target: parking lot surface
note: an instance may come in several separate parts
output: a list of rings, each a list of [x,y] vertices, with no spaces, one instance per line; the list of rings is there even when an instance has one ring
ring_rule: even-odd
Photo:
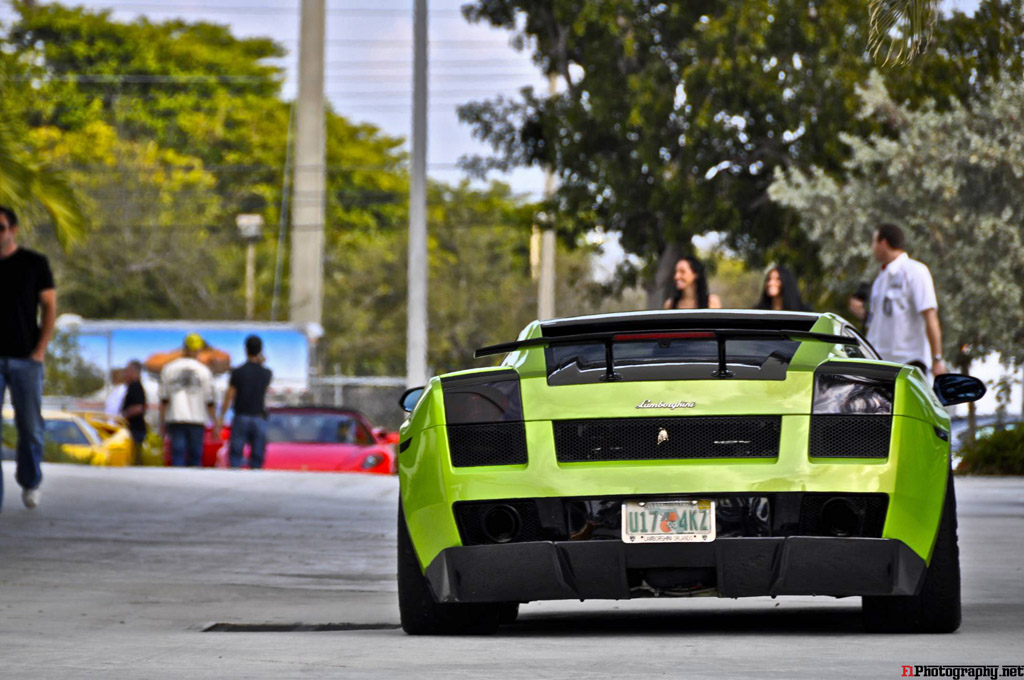
[[[904,664],[1024,664],[1024,478],[958,478],[964,607],[963,627],[952,636],[874,636],[861,631],[859,599],[804,598],[727,600],[711,598],[539,603],[522,606],[519,623],[484,638],[411,638],[398,629],[394,550],[397,479],[366,475],[143,468],[109,469],[47,465],[41,507],[31,512],[22,507],[11,463],[4,464],[5,496],[0,521],[0,678],[276,678],[299,677],[388,678],[558,678],[685,677],[761,678],[901,677]]]

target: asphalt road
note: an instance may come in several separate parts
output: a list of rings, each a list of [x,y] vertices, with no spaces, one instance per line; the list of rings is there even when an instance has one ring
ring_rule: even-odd
[[[541,603],[523,606],[519,622],[487,638],[411,638],[400,632],[393,573],[397,479],[354,475],[170,469],[101,469],[47,465],[42,505],[34,511],[23,509],[10,462],[3,464],[6,495],[0,515],[0,678],[274,678],[307,677],[374,678],[609,678],[665,676],[695,678],[897,678],[909,664],[1024,664],[1024,478],[958,479],[964,603],[964,626],[952,636],[871,636],[861,631],[858,599],[790,598],[654,600]],[[203,631],[218,623],[233,631]]]

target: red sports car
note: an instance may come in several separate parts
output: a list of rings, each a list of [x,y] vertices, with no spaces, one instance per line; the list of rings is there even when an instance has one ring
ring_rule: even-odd
[[[364,415],[354,410],[329,407],[282,407],[270,409],[266,428],[267,442],[263,467],[267,469],[313,471],[338,471],[392,474],[395,470],[394,444],[398,437],[398,433],[389,433],[380,428],[375,428]],[[218,467],[228,467],[228,445],[224,444],[218,453]]]

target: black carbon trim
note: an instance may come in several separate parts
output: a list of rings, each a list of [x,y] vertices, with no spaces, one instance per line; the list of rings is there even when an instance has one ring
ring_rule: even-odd
[[[523,421],[521,392],[518,373],[513,370],[501,370],[450,377],[441,379],[446,418],[446,422],[450,425]]]
[[[835,361],[830,361],[820,364],[815,371],[815,374],[856,375],[880,381],[894,382],[903,367],[897,366],[890,366],[866,363]]]
[[[406,451],[410,446],[414,437],[411,437],[399,443],[399,453]]]
[[[889,454],[892,423],[892,415],[854,415],[820,414],[811,416],[808,452],[809,457],[828,458],[888,458]]]
[[[523,465],[527,463],[527,452],[525,424],[520,421],[494,423],[459,425],[447,425],[450,458],[453,467],[497,466],[502,465]]]
[[[464,546],[495,544],[483,530],[484,517],[495,507],[512,508],[519,518],[519,528],[508,542],[555,541],[621,541],[621,510],[623,502],[646,500],[711,500],[715,502],[716,534],[719,538],[743,538],[805,536],[881,538],[889,503],[888,495],[882,493],[800,492],[779,492],[766,494],[746,493],[722,493],[610,496],[598,498],[565,497],[500,499],[455,502],[451,508]]]
[[[659,594],[649,586],[656,575],[662,581],[675,578],[687,583],[696,568],[703,582],[709,569],[714,589],[722,598],[773,595],[863,596],[915,595],[920,589],[926,567],[925,561],[898,539],[781,537],[777,538],[723,538],[710,543],[672,543],[652,545],[628,545],[618,541],[580,542],[530,542],[444,548],[424,571],[437,602],[520,602],[567,599],[623,599]]]
[[[449,376],[442,376],[440,379],[443,389],[446,391],[467,387],[503,381],[519,381],[518,373],[513,369],[500,369],[497,370]]]
[[[647,460],[760,458],[778,458],[782,416],[684,416],[663,418],[635,418],[556,421],[552,422],[557,460],[561,463],[596,461],[624,461]]]

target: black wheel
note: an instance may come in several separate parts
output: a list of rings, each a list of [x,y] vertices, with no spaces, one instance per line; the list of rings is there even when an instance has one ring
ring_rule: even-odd
[[[941,520],[931,563],[928,567],[919,593],[913,596],[863,597],[863,611],[865,627],[869,632],[894,633],[951,633],[957,630],[961,623],[961,597],[955,490],[952,473],[949,474]]]
[[[452,603],[438,603],[435,599],[425,576],[422,572],[409,535],[401,505],[398,507],[398,584],[400,617],[403,630],[409,635],[484,635],[494,633],[499,625],[499,618],[502,613],[502,604]]]

